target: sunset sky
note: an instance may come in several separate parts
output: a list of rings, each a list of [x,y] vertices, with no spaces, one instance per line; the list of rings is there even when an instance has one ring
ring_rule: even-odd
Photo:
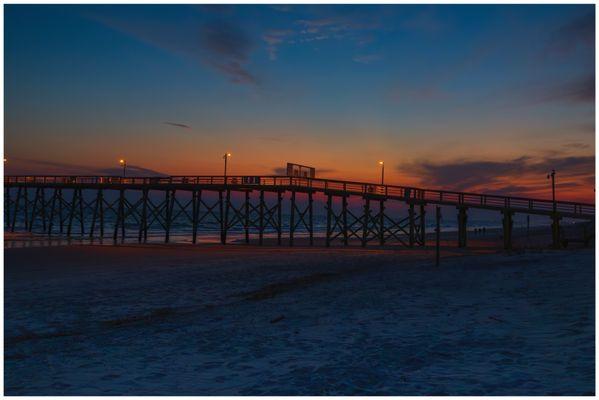
[[[5,173],[72,174],[119,174],[118,159],[126,158],[133,174],[222,174],[222,153],[231,151],[229,174],[276,174],[289,161],[315,166],[319,177],[374,181],[380,178],[379,160],[385,160],[387,183],[539,197],[550,196],[546,173],[556,168],[560,198],[594,202],[595,36],[594,5],[409,6],[405,5],[365,6],[193,6],[71,6],[5,5]]]

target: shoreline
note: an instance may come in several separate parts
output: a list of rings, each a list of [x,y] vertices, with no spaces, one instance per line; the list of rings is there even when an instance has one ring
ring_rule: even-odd
[[[107,237],[103,239],[77,238],[71,238],[56,236],[50,238],[46,235],[26,232],[17,232],[13,233],[4,231],[4,249],[24,247],[44,247],[78,245],[123,246],[123,245],[148,246],[162,245],[169,246],[192,246],[190,247],[221,245],[219,234],[198,235],[198,243],[192,244],[190,235],[171,234],[171,239],[169,243],[164,243],[163,235],[155,235],[149,238],[148,243],[138,243],[137,237],[130,236],[124,242]],[[552,241],[551,236],[551,228],[547,226],[537,226],[529,228],[513,227],[513,249],[539,249],[549,247]],[[486,247],[494,247],[498,249],[503,249],[502,235],[502,228],[487,228],[484,233],[480,231],[468,230],[468,243],[467,248]],[[584,247],[583,241],[585,229],[583,223],[562,226],[563,231],[573,247]],[[250,243],[246,243],[243,234],[229,235],[226,246],[238,246],[261,247],[258,242],[257,234],[250,234]],[[457,245],[457,231],[453,230],[447,231],[441,231],[441,246],[450,248]],[[287,234],[282,237],[281,245],[277,244],[277,234],[265,234],[263,246],[289,247],[289,238]],[[413,250],[396,240],[381,246],[377,240],[370,240],[366,247],[371,248],[406,249]],[[294,247],[309,247],[309,234],[302,232],[295,235],[294,242]],[[430,229],[426,234],[426,247],[434,247],[436,238],[434,230]],[[320,232],[314,235],[314,247],[325,247],[325,235]],[[361,247],[361,240],[354,237],[350,239],[347,247]],[[331,248],[345,247],[339,237],[331,241]],[[416,244],[414,248],[422,248]]]

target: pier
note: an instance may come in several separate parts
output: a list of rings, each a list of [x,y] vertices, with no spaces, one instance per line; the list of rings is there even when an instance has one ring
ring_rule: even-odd
[[[108,238],[121,242],[134,236],[140,244],[147,242],[149,227],[160,227],[164,233],[164,242],[169,243],[173,222],[179,217],[187,222],[192,243],[197,243],[202,221],[210,219],[218,225],[221,243],[226,245],[231,228],[243,229],[245,244],[257,238],[257,244],[262,245],[267,228],[276,232],[276,243],[292,246],[298,231],[306,234],[310,245],[314,245],[314,195],[319,194],[325,197],[326,227],[325,246],[338,242],[344,245],[356,242],[363,246],[393,244],[405,247],[424,246],[426,242],[426,205],[455,206],[458,229],[458,247],[467,247],[468,210],[473,209],[493,210],[501,214],[505,249],[511,249],[514,214],[541,215],[551,219],[553,247],[560,247],[560,222],[564,217],[591,222],[595,217],[595,205],[583,203],[419,188],[393,185],[291,176],[180,176],[156,177],[81,176],[4,176],[5,230],[34,232],[71,237]],[[360,199],[362,212],[357,213],[348,207],[349,197]],[[404,203],[407,213],[390,212],[388,205],[393,202]],[[284,231],[283,202],[289,202],[288,229]],[[109,215],[115,221],[108,233],[106,224]],[[208,201],[206,192],[216,196],[216,201]],[[117,199],[109,201],[106,196],[108,192]]]

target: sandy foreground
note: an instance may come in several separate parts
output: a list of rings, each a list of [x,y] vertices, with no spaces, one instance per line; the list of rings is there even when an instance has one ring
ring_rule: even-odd
[[[552,251],[541,249],[506,253],[483,247],[475,251],[444,250],[440,268],[434,267],[432,250],[288,248],[205,245],[99,246],[82,245],[5,249],[5,394],[10,395],[144,395],[159,394],[182,395],[435,395],[508,395],[593,394],[595,386],[594,307],[594,249]]]

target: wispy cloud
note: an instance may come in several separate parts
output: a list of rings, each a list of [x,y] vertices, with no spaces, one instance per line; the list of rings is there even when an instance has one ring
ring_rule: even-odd
[[[278,47],[288,38],[294,34],[294,31],[290,29],[275,29],[273,30],[269,30],[263,34],[262,39],[267,45],[267,49],[269,56],[270,60],[276,60],[277,58]]]
[[[378,23],[372,20],[364,18],[357,18],[353,15],[336,15],[324,18],[305,19],[297,20],[295,23],[301,27],[300,33],[304,35],[325,35],[328,37],[340,37],[349,32],[375,29],[379,27]]]
[[[595,100],[595,77],[593,73],[592,75],[582,77],[560,84],[540,90],[532,96],[534,102],[559,102],[582,103],[593,103]]]
[[[380,28],[380,23],[378,20],[379,14],[375,13],[365,13],[361,14],[349,13],[333,13],[324,17],[315,16],[311,18],[307,18],[296,20],[295,24],[298,28],[299,35],[296,40],[299,43],[307,43],[317,41],[334,39],[337,40],[345,39],[359,46],[363,46],[368,43],[374,40],[372,33]]]
[[[591,146],[589,143],[575,142],[568,142],[570,143],[565,143],[561,146],[567,149],[578,150],[582,150],[591,148]]]
[[[191,18],[178,24],[174,22],[168,23],[141,18],[131,18],[127,19],[116,17],[111,14],[95,14],[88,17],[111,28],[176,55],[185,57],[211,68],[224,76],[232,83],[254,85],[258,84],[258,79],[247,67],[253,46],[252,37],[237,25],[230,22],[232,7],[224,7],[206,6],[209,12],[204,11],[209,20]]]
[[[268,29],[264,31],[261,37],[265,45],[270,60],[277,60],[280,47],[292,45],[314,43],[326,40],[347,40],[359,47],[363,47],[374,40],[373,34],[380,25],[376,20],[376,13],[367,15],[351,13],[336,13],[337,8],[333,8],[329,13],[323,16],[320,12],[310,12],[301,19],[297,19],[289,26],[285,26],[274,29]],[[356,56],[361,60],[363,56]]]
[[[228,77],[231,82],[243,84],[257,84],[258,80],[246,67],[252,46],[252,42],[249,36],[239,28],[225,21],[222,20],[218,21],[213,21],[203,26],[200,36],[200,43],[207,52],[208,64]]]
[[[190,129],[192,128],[188,125],[180,123],[170,122],[167,121],[163,123],[167,125],[169,125],[175,127],[186,129]]]
[[[560,156],[540,158],[535,158],[528,156],[523,156],[518,158],[506,160],[457,160],[445,162],[438,162],[422,161],[398,166],[398,170],[405,172],[408,168],[418,174],[422,182],[429,186],[465,191],[483,191],[514,195],[530,195],[542,193],[546,193],[547,187],[545,180],[547,172],[556,169],[559,177],[558,182],[561,188],[568,187],[575,188],[580,191],[589,191],[588,182],[594,179],[594,170],[595,160],[594,156]]]
[[[122,168],[118,166],[112,167],[101,167],[79,164],[73,164],[48,160],[40,160],[15,157],[11,157],[10,164],[6,166],[7,173],[12,174],[36,174],[77,175],[122,175]],[[127,163],[127,173],[131,176],[167,176],[164,173],[140,166]]]
[[[575,131],[589,133],[594,133],[595,131],[595,125],[594,120],[591,122],[582,122],[574,124],[573,125],[572,127]]]
[[[167,176],[167,175],[154,170],[135,165],[131,165],[127,164],[127,176],[146,177]],[[122,168],[118,167],[110,167],[96,170],[101,174],[108,175],[113,175],[120,176],[122,173]]]
[[[552,34],[546,48],[546,52],[551,55],[567,55],[578,48],[582,46],[590,49],[594,48],[595,34],[595,18],[594,11],[588,13],[578,17],[555,30]]]

